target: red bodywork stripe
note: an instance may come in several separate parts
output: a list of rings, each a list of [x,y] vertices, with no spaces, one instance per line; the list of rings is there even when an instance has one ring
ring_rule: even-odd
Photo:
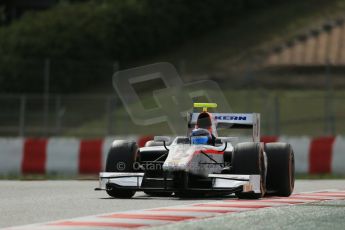
[[[79,159],[79,173],[83,174],[90,174],[99,173],[101,170],[102,158],[102,148],[103,140],[97,139],[93,140],[83,140],[80,142]]]
[[[312,140],[309,153],[309,173],[313,174],[322,173],[331,173],[331,164],[332,158],[333,144],[335,140],[335,137],[325,137],[321,138],[317,138],[313,140]]]
[[[223,151],[213,150],[211,149],[207,149],[209,150],[205,150],[202,152],[209,154],[224,154],[224,152]],[[199,153],[201,152],[196,152]]]
[[[45,169],[46,159],[47,158],[46,153],[47,143],[47,139],[26,139],[24,145],[24,153],[21,167],[22,169],[22,173],[26,174],[29,173],[34,173],[43,174],[45,173]]]

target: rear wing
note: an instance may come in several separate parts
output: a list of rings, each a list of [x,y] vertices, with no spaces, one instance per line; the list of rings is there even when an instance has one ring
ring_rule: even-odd
[[[211,115],[216,128],[247,129],[252,129],[252,133],[253,141],[256,142],[260,142],[260,114],[258,113],[250,113],[246,114],[242,113],[210,113]],[[190,113],[188,124],[189,127],[191,127],[197,123],[197,119],[200,113]]]

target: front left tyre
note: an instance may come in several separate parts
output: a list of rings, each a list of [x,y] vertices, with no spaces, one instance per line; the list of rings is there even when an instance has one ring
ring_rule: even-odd
[[[236,196],[241,199],[258,199],[264,196],[266,189],[266,170],[265,157],[262,145],[259,143],[247,142],[249,143],[240,143],[235,146],[232,157],[231,170],[234,174],[247,175],[260,175],[260,193],[248,192],[235,192]]]
[[[295,177],[295,168],[294,153],[292,148],[290,144],[282,143],[269,143],[265,145],[265,150],[267,157],[268,164],[267,173],[267,189],[270,195],[274,195],[287,197],[291,195],[294,189]]]

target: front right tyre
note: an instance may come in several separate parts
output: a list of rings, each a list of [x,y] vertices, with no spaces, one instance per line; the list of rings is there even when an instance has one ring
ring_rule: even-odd
[[[105,171],[108,172],[134,172],[134,163],[138,160],[139,147],[135,141],[129,141],[117,140],[113,142],[113,143],[108,153]],[[135,195],[135,191],[126,189],[120,189],[108,186],[106,190],[107,194],[112,197],[117,198],[130,198]]]

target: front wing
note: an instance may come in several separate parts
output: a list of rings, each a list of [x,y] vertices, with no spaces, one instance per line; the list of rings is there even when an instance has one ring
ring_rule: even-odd
[[[133,173],[101,172],[99,176],[99,187],[95,190],[119,189],[139,191],[145,191],[149,190],[156,191],[171,191],[173,192],[181,189],[172,188],[168,186],[169,178],[161,178],[159,182],[161,186],[157,187],[152,187],[142,186],[144,177],[144,173]],[[224,174],[209,174],[208,177],[212,182],[210,188],[189,188],[187,187],[183,190],[206,191],[231,192],[248,192],[261,193],[260,179],[261,181],[260,175],[246,175]]]

